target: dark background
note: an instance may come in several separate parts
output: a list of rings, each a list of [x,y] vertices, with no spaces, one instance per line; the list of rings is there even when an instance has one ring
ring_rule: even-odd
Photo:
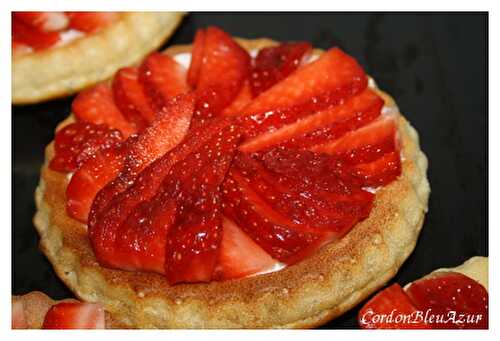
[[[429,177],[431,188],[429,211],[416,249],[393,280],[405,284],[437,268],[458,265],[473,255],[488,255],[487,202],[487,64],[488,18],[486,13],[460,14],[361,14],[332,14],[196,13],[188,16],[167,45],[191,43],[197,28],[215,24],[235,36],[250,38],[267,37],[278,40],[304,40],[324,49],[337,45],[356,58],[376,80],[379,86],[395,98],[402,112],[418,130],[423,150],[429,158]],[[38,237],[32,223],[35,207],[33,194],[39,178],[39,171],[44,158],[44,148],[53,138],[54,129],[70,112],[71,97],[32,106],[13,107],[13,207],[12,294],[23,294],[33,290],[42,290],[56,300],[72,296],[55,274],[47,260],[38,249]],[[328,324],[323,328],[357,328],[356,315],[359,307]]]

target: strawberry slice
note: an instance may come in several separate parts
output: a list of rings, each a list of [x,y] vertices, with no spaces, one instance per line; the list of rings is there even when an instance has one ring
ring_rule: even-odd
[[[12,38],[13,42],[27,45],[31,47],[35,50],[40,50],[48,48],[56,44],[61,38],[59,32],[46,32],[38,30],[20,20],[13,16],[12,21]]]
[[[220,247],[218,263],[216,271],[218,277],[222,280],[245,277],[267,271],[281,265],[268,254],[256,243],[248,236],[233,222],[227,218],[223,218],[223,234]]]
[[[188,70],[187,79],[188,84],[193,88],[195,88],[198,82],[199,75],[204,55],[205,37],[205,30],[200,29],[196,32],[193,44],[190,66]]]
[[[155,113],[149,102],[142,85],[139,81],[139,70],[135,67],[127,67],[121,69],[115,74],[112,85],[114,100],[117,106],[125,118],[135,126],[137,131],[140,132],[152,122],[155,117]]]
[[[253,97],[250,87],[249,82],[245,82],[243,86],[238,94],[231,104],[222,111],[222,116],[238,116],[243,114],[243,109],[252,101]]]
[[[53,31],[57,31],[65,29],[68,25],[69,21],[67,16],[62,12],[14,12],[13,14],[15,18],[30,26],[39,31],[49,32]]]
[[[415,306],[420,310],[425,312],[429,310],[429,316],[433,315],[436,319],[434,322],[429,320],[433,328],[442,329],[488,329],[488,293],[483,286],[469,277],[459,273],[453,272],[438,272],[416,281],[411,284],[407,290],[407,293]],[[456,316],[455,320],[451,319],[449,313],[455,312]],[[438,319],[441,314],[444,318]]]
[[[119,19],[119,14],[115,12],[66,12],[67,16],[70,18],[69,27],[84,32],[89,32],[87,33],[95,32],[110,25]]]
[[[425,323],[422,316],[418,317],[418,310],[412,303],[409,298],[400,286],[396,283],[388,287],[370,299],[362,308],[358,314],[358,321],[361,328],[366,329],[428,329],[431,327]]]
[[[195,43],[193,61],[188,72],[190,84],[193,84],[196,89],[197,97],[197,102],[195,116],[197,118],[204,119],[214,117],[220,115],[223,109],[230,105],[239,93],[250,72],[250,57],[247,52],[233,40],[231,36],[216,27],[208,27],[204,32],[198,34],[198,39]]]
[[[50,162],[49,167],[53,170],[61,172],[70,172],[74,171],[89,158],[93,156],[98,150],[109,148],[116,145],[122,141],[122,135],[118,130],[110,129],[107,126],[84,122],[77,122],[67,125],[56,133],[54,144],[55,156]]]
[[[284,126],[276,130],[265,132],[255,137],[250,139],[240,146],[240,150],[244,152],[254,152],[280,144],[295,148],[305,148],[322,142],[335,140],[348,132],[359,128],[367,124],[375,119],[379,116],[384,103],[382,99],[371,90],[367,89],[360,94],[347,100],[345,103],[316,113],[299,120],[294,123]]]
[[[258,126],[270,126],[270,122],[283,121],[283,115],[289,116],[306,115],[325,108],[331,105],[342,103],[342,101],[359,93],[367,87],[367,78],[362,68],[354,59],[337,48],[332,48],[321,55],[319,59],[301,67],[280,82],[258,96],[244,110],[254,124]],[[297,106],[300,108],[289,113],[290,109]]]
[[[93,156],[81,165],[73,175],[66,189],[66,208],[68,215],[86,224],[87,219],[93,200],[96,195],[103,187],[117,176],[122,168],[124,163],[124,157],[123,146],[117,144],[117,146],[97,151]]]
[[[299,42],[295,43],[284,43],[277,46],[269,47],[261,49],[254,61],[251,73],[251,88],[253,96],[257,96],[291,74],[294,71],[308,59],[312,50],[311,44],[306,42]]]
[[[189,89],[186,80],[186,70],[182,65],[178,63],[171,57],[165,54],[157,53],[151,53],[144,61],[140,67],[139,76],[140,81],[143,85],[146,92],[151,100],[151,104],[156,111],[162,111],[171,98],[180,94],[188,93]]]
[[[398,150],[396,135],[397,129],[397,122],[391,117],[383,117],[355,131],[350,132],[339,139],[329,142],[310,147],[309,149],[316,152],[327,153],[345,161],[350,164],[355,164],[371,162],[377,159],[386,153]]]
[[[101,305],[92,303],[61,302],[51,307],[51,308],[46,315],[43,324],[43,329],[105,329],[105,312]]]
[[[201,281],[207,281],[211,279],[217,257],[219,243],[222,235],[218,199],[218,186],[222,181],[229,166],[239,141],[239,134],[233,125],[228,125],[228,121],[219,121],[209,126],[190,133],[184,142],[142,171],[135,182],[124,192],[116,197],[96,219],[90,221],[89,233],[96,256],[101,264],[127,270],[138,270],[165,273],[169,283]]]
[[[401,160],[399,151],[393,151],[385,154],[377,160],[367,163],[355,165],[352,169],[351,173],[353,177],[358,178],[361,186],[377,187],[388,184],[397,178],[401,173]]]
[[[12,309],[11,328],[14,329],[26,329],[28,328],[28,324],[26,319],[24,305],[22,299],[13,299],[12,302]]]
[[[136,132],[136,130],[133,125],[128,122],[115,104],[112,92],[110,87],[104,84],[99,84],[91,88],[84,90],[77,95],[72,104],[72,111],[76,117],[79,120],[96,124],[104,124],[111,128],[119,130],[125,138]]]

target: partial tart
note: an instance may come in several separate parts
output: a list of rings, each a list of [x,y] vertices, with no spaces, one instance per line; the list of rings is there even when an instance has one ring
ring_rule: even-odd
[[[173,33],[179,24],[184,14],[180,12],[119,12],[113,22],[101,29],[94,32],[84,24],[77,25],[82,31],[71,29],[61,34],[72,40],[66,43],[60,38],[55,38],[54,46],[37,45],[44,39],[48,40],[47,45],[52,45],[50,34],[57,32],[50,32],[48,37],[40,38],[36,36],[33,39],[36,46],[34,50],[28,46],[15,43],[13,47],[12,72],[12,104],[30,104],[73,94],[84,88],[110,77],[120,68],[140,61],[145,55],[161,46]],[[30,41],[32,31],[25,33]],[[16,54],[16,50],[28,50]]]
[[[118,270],[100,265],[88,237],[86,225],[70,217],[66,212],[66,194],[69,178],[66,174],[52,170],[49,166],[55,155],[54,143],[48,144],[40,181],[35,195],[38,210],[33,220],[41,238],[41,248],[53,265],[57,274],[80,299],[91,302],[100,302],[112,316],[117,327],[146,328],[308,328],[320,325],[342,314],[366,298],[393,277],[414,248],[424,220],[430,190],[426,175],[427,159],[420,149],[417,132],[400,113],[393,99],[377,88],[372,79],[368,86],[384,100],[383,112],[390,115],[396,123],[401,165],[400,175],[388,184],[377,189],[369,216],[357,223],[342,238],[322,246],[318,250],[280,270],[274,269],[234,279],[213,281],[202,283],[183,283],[170,276],[168,282],[162,274],[147,272]],[[164,53],[189,66],[191,52],[200,55],[189,45],[169,47]],[[251,54],[279,43],[267,39],[249,40],[237,39],[238,43]],[[72,115],[59,125],[58,131],[76,120]],[[314,50],[312,60],[321,56],[322,51]],[[191,67],[187,82],[197,72]],[[257,148],[249,144],[247,148]]]

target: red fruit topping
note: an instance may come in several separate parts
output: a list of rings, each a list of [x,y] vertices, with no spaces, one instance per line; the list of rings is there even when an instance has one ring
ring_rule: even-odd
[[[223,218],[223,234],[220,247],[218,263],[216,271],[216,276],[223,280],[248,276],[272,269],[280,263],[274,259],[257,244],[233,222],[227,218]]]
[[[126,138],[135,132],[134,126],[127,121],[114,102],[113,95],[110,87],[104,84],[99,84],[91,88],[84,90],[77,95],[72,104],[72,111],[78,120],[89,122],[96,124],[105,124],[111,128],[118,129],[123,135]]]
[[[85,32],[94,32],[108,26],[114,22],[119,18],[119,14],[115,12],[66,12],[70,20],[69,26],[74,29]]]
[[[151,53],[141,65],[139,78],[143,85],[146,92],[150,98],[153,108],[157,111],[163,110],[171,98],[180,94],[187,93],[189,90],[186,80],[186,70],[182,65],[178,63],[171,57],[167,55],[159,53]]]
[[[14,329],[24,329],[28,328],[28,324],[26,320],[24,305],[22,299],[14,299],[16,300],[12,300],[12,311],[11,328]]]
[[[328,141],[332,141],[340,137],[349,131],[357,129],[372,121],[379,116],[384,103],[382,99],[371,90],[367,89],[360,94],[349,99],[343,104],[321,111],[275,130],[263,133],[249,140],[240,147],[240,150],[247,152],[254,152],[280,144],[296,148],[306,148],[315,144]]]
[[[417,308],[425,313],[429,310],[429,316],[434,315],[437,320],[429,321],[433,328],[442,329],[488,329],[488,293],[482,285],[467,276],[454,272],[438,272],[412,283],[406,291],[413,303]],[[449,313],[456,314],[455,320],[451,319]],[[440,315],[445,317],[438,318]]]
[[[14,12],[14,17],[37,30],[42,31],[48,32],[53,31],[58,31],[63,29],[67,27],[69,21],[66,15],[62,12]]]
[[[307,60],[310,55],[312,49],[311,44],[304,42],[286,43],[280,45],[261,49],[255,59],[251,74],[251,88],[253,96],[257,96],[277,83],[288,76]]]
[[[423,317],[417,317],[417,310],[399,284],[396,283],[380,292],[368,301],[358,313],[358,320],[361,328],[368,329],[427,329],[431,327],[423,321]]]
[[[357,164],[370,162],[377,159],[386,153],[394,151],[398,149],[396,137],[397,128],[396,121],[390,117],[385,117],[377,120],[372,123],[357,130],[346,134],[341,138],[333,141],[311,147],[310,150],[329,154],[341,159],[350,164]]]
[[[25,24],[24,22],[13,17],[12,20],[12,42],[24,44],[29,46],[36,50],[45,49],[54,45],[60,40],[60,34],[57,32],[46,32],[38,30],[29,25]]]
[[[197,34],[198,40],[195,40],[195,45],[193,51],[193,61],[188,72],[189,78],[189,82],[196,88],[197,98],[195,117],[203,119],[217,116],[221,113],[223,109],[230,105],[239,93],[250,72],[250,57],[246,51],[233,40],[231,36],[216,27],[208,27],[204,32]]]
[[[66,207],[68,215],[84,223],[86,222],[94,198],[99,191],[108,183],[116,177],[123,166],[124,161],[123,146],[117,146],[111,148],[98,150],[94,155],[81,165],[73,175],[66,189]]]
[[[54,144],[55,156],[50,162],[49,167],[53,170],[63,172],[70,172],[74,171],[84,162],[95,154],[99,150],[109,148],[116,145],[122,141],[122,135],[118,130],[110,129],[107,126],[84,122],[78,122],[67,125],[56,133]]]
[[[204,56],[205,36],[205,30],[200,29],[196,32],[191,55],[191,59],[190,66],[188,70],[187,79],[188,84],[193,88],[195,88],[198,82],[199,74],[201,68],[202,62]]]
[[[345,99],[355,95],[365,89],[367,85],[367,78],[362,68],[354,59],[337,48],[332,48],[324,53],[315,61],[301,67],[277,84],[255,98],[245,110],[246,113],[252,115],[252,119],[257,125],[261,125],[275,116],[281,116],[280,110],[300,105],[299,113],[306,111],[310,113],[340,103]]]
[[[226,121],[219,121],[190,133],[182,143],[141,172],[136,181],[124,192],[116,196],[97,218],[90,221],[89,233],[96,256],[101,264],[122,269],[150,271],[165,273],[169,283],[201,281],[210,281],[215,266],[221,235],[221,219],[219,210],[218,189],[229,166],[239,141],[239,133]]]
[[[231,104],[222,111],[222,116],[238,116],[244,113],[243,109],[251,102],[253,98],[250,87],[249,83],[245,81],[245,83],[236,97]]]
[[[43,324],[43,329],[105,329],[105,313],[103,308],[99,304],[89,303],[63,302],[52,306],[46,315]]]
[[[252,157],[239,153],[224,185],[224,200],[225,214],[234,221],[273,257],[287,263],[298,261],[327,241],[341,237],[351,229],[354,224],[367,217],[371,209],[373,199],[373,195],[360,189],[350,175],[344,172],[342,164],[329,156],[316,154],[308,151],[301,151],[282,148],[278,148],[262,154],[256,154]]]
[[[149,100],[146,95],[142,85],[139,81],[139,72],[138,68],[132,67],[127,67],[119,70],[115,75],[112,85],[114,100],[117,106],[125,118],[135,126],[137,131],[140,132],[154,120],[155,116],[155,112],[151,106]]]
[[[401,173],[401,160],[399,151],[393,151],[385,154],[377,160],[368,163],[360,164],[353,166],[351,173],[352,176],[359,179],[361,185],[364,186],[376,187],[388,184],[397,178]]]

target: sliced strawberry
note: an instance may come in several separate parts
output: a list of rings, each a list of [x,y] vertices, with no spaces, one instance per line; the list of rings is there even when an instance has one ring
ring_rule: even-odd
[[[205,30],[200,29],[196,32],[195,36],[192,49],[190,66],[188,70],[187,79],[188,84],[193,88],[195,88],[198,82],[199,75],[204,55],[205,37]]]
[[[240,278],[267,271],[279,265],[278,261],[274,259],[268,254],[257,244],[238,227],[235,223],[225,217],[223,220],[223,234],[219,254],[217,270],[217,276],[223,280],[235,278]]]
[[[101,305],[93,303],[87,303],[63,302],[55,305],[47,312],[43,324],[43,329],[105,329],[105,312]]]
[[[118,175],[124,164],[124,148],[121,146],[98,150],[90,159],[89,159],[81,165],[73,175],[66,189],[66,207],[68,215],[84,223],[86,222],[93,200],[98,192],[108,183],[114,179]]]
[[[276,130],[266,132],[250,139],[240,147],[240,150],[247,152],[254,152],[280,144],[296,148],[306,148],[312,145],[327,141],[331,141],[336,139],[348,132],[356,129],[372,121],[379,116],[384,103],[382,99],[371,90],[367,89],[360,94],[349,99],[344,103],[316,113],[299,120],[294,123],[284,126]]]
[[[393,151],[385,154],[377,160],[367,163],[355,165],[352,169],[351,174],[355,177],[359,179],[362,186],[366,186],[375,187],[388,184],[397,178],[401,173],[401,160],[399,151]]]
[[[453,272],[437,272],[429,276],[413,282],[406,291],[414,305],[420,310],[425,312],[429,311],[428,315],[436,317],[434,321],[429,321],[433,328],[442,329],[488,329],[488,293],[483,286],[469,277],[459,273]],[[451,319],[449,314],[453,312],[456,316],[455,320]],[[441,314],[442,318],[438,318]]]
[[[37,30],[46,32],[57,31],[62,30],[68,26],[69,21],[67,16],[62,12],[14,12],[14,17]]]
[[[251,88],[253,96],[257,96],[291,74],[294,71],[308,59],[312,50],[311,44],[304,42],[296,43],[284,43],[277,46],[269,47],[261,49],[254,61],[251,73]]]
[[[99,84],[91,88],[84,90],[77,95],[72,104],[72,110],[74,114],[79,120],[96,124],[104,124],[111,128],[119,130],[125,138],[136,132],[134,126],[128,122],[115,104],[112,92],[110,87],[104,84]]]
[[[358,313],[358,321],[361,328],[368,329],[428,329],[431,327],[425,323],[423,319],[423,315],[417,316],[418,312],[417,308],[413,305],[409,298],[400,286],[396,283],[383,290],[369,300]]]
[[[67,125],[56,133],[54,144],[55,156],[50,162],[49,167],[53,170],[64,172],[70,172],[74,171],[89,158],[93,156],[98,150],[112,147],[122,141],[122,135],[118,130],[110,129],[107,126],[84,122],[78,122]]]
[[[28,328],[28,324],[26,319],[24,305],[22,299],[13,299],[12,302],[12,309],[11,328],[14,329],[26,329]]]
[[[157,53],[151,53],[144,61],[140,67],[139,76],[140,81],[143,85],[146,92],[150,98],[151,103],[156,111],[161,111],[167,104],[171,98],[180,94],[187,93],[189,90],[186,79],[186,70],[182,65],[178,63],[171,57],[165,54]]]
[[[142,131],[146,127],[155,119],[155,112],[151,106],[142,85],[139,81],[139,72],[138,68],[132,67],[127,67],[121,69],[115,74],[112,85],[114,100],[117,106],[128,121],[135,125],[138,132]]]
[[[276,121],[283,121],[284,116],[291,116],[306,115],[333,105],[339,104],[346,99],[355,95],[365,89],[367,85],[367,78],[361,66],[352,58],[337,48],[333,48],[322,54],[319,59],[301,67],[286,78],[258,96],[244,110],[254,124],[258,126],[269,126]],[[290,109],[298,106],[298,110]]]
[[[184,142],[145,169],[128,189],[114,198],[112,202],[89,225],[90,238],[99,262],[104,265],[128,270],[139,270],[165,273],[170,283],[211,280],[221,236],[220,213],[217,196],[218,186],[222,181],[237,146],[239,133],[227,122],[220,121],[189,134]]]
[[[251,102],[253,98],[250,87],[249,83],[246,81],[238,94],[231,104],[222,111],[222,116],[238,116],[244,113],[243,109]]]
[[[57,32],[46,32],[38,30],[26,24],[22,21],[14,17],[12,19],[12,40],[17,43],[21,43],[27,45],[31,47],[35,50],[40,50],[48,48],[56,44],[60,39],[60,34]]]
[[[74,29],[85,32],[94,32],[106,27],[118,20],[119,16],[118,12],[67,12],[67,14],[70,19],[69,26]]]
[[[391,117],[383,117],[355,131],[350,132],[339,139],[329,142],[311,147],[310,150],[329,154],[341,159],[351,164],[367,163],[377,159],[386,153],[394,151],[398,149],[396,136],[397,128],[396,121]]]
[[[223,109],[230,105],[239,93],[250,72],[250,57],[247,52],[233,40],[231,36],[216,27],[208,27],[204,32],[199,34],[198,45],[202,44],[203,46],[194,50],[195,56],[188,72],[190,75],[190,82],[196,81],[195,85],[197,96],[197,101],[195,117],[203,119],[214,117],[220,115]],[[203,54],[200,66],[200,54]]]

